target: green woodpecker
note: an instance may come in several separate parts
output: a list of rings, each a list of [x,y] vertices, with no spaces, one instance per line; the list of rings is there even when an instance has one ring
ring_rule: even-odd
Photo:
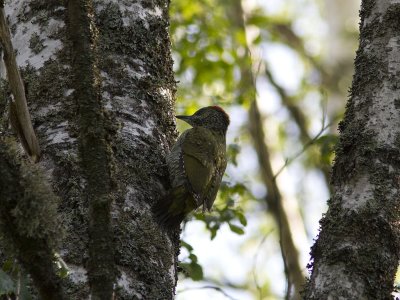
[[[216,197],[227,164],[226,149],[226,133],[230,120],[226,112],[218,106],[209,106],[200,109],[191,116],[175,116],[189,124],[194,128],[184,131],[179,137],[166,159],[171,181],[171,188],[168,192],[165,197],[161,198],[154,209],[155,214],[160,224],[170,228],[174,228],[178,227],[188,213],[202,206],[204,210],[210,210]]]

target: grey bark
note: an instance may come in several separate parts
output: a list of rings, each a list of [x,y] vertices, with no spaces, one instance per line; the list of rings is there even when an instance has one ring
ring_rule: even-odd
[[[329,208],[321,222],[321,231],[317,240],[312,249],[310,266],[312,270],[311,277],[304,292],[304,299],[393,299],[392,295],[394,279],[398,264],[400,243],[399,236],[400,213],[399,208],[400,186],[400,118],[399,105],[400,43],[399,37],[400,27],[400,2],[385,0],[363,0],[360,13],[360,42],[355,63],[355,69],[350,98],[347,105],[345,116],[339,127],[341,133],[334,166],[332,180],[334,193],[328,204]]]
[[[179,248],[179,232],[165,233],[156,224],[151,211],[152,205],[161,197],[168,185],[165,155],[176,137],[173,109],[175,92],[168,28],[168,0],[134,2],[130,1],[68,1],[67,6],[61,1],[5,1],[14,47],[17,51],[17,59],[26,88],[27,99],[43,155],[39,163],[54,191],[61,199],[59,209],[65,231],[59,252],[70,269],[70,274],[62,283],[68,299],[108,299],[113,295],[118,299],[171,299],[176,285],[176,265]],[[97,280],[105,284],[96,286]]]

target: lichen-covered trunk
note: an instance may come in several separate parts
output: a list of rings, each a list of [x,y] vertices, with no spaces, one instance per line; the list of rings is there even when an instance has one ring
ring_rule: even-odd
[[[312,274],[304,293],[304,299],[392,299],[393,283],[398,264],[400,244],[399,236],[400,212],[399,208],[400,190],[400,102],[399,98],[400,50],[400,5],[397,1],[383,0],[377,1],[363,0],[360,15],[360,43],[355,62],[355,74],[353,80],[350,99],[347,105],[345,117],[340,126],[340,141],[336,151],[336,157],[332,177],[334,193],[329,202],[329,208],[321,223],[321,231],[317,240],[313,247],[311,260]]]
[[[176,136],[173,112],[175,87],[170,50],[168,10],[169,0],[143,1],[102,1],[77,0],[63,1],[20,0],[5,2],[14,47],[17,52],[17,60],[24,81],[29,109],[42,152],[42,157],[39,166],[43,169],[55,192],[60,198],[59,210],[65,228],[59,252],[71,271],[68,277],[62,280],[67,299],[116,299],[171,299],[176,285],[176,262],[179,249],[179,232],[167,234],[160,229],[151,214],[151,208],[169,186],[165,161],[165,155]]]

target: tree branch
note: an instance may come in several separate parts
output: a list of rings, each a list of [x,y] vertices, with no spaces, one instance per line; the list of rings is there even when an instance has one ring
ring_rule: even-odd
[[[326,125],[323,124],[323,125],[319,132],[311,139],[306,143],[304,144],[302,149],[296,154],[293,157],[286,159],[285,163],[276,173],[273,177],[273,180],[277,180],[276,179],[286,167],[290,164],[305,152],[310,146],[314,144],[317,139],[324,133],[324,131],[332,125],[332,123],[330,123]],[[329,184],[329,182],[326,183]]]
[[[298,253],[293,241],[288,218],[282,204],[282,199],[277,184],[273,179],[273,175],[270,159],[269,151],[265,142],[265,136],[262,122],[256,99],[256,90],[254,77],[251,66],[252,64],[250,53],[250,49],[246,46],[246,53],[239,62],[241,74],[241,80],[238,88],[241,99],[250,102],[249,121],[249,130],[258,158],[261,172],[262,180],[268,191],[266,198],[266,202],[270,212],[276,221],[281,242],[282,254],[285,255],[288,266],[287,270],[290,278],[290,282],[294,284],[296,292],[295,299],[299,299],[299,294],[305,282],[305,277],[302,272],[298,258]],[[232,18],[237,30],[243,31],[244,35],[246,30],[244,20],[244,15],[241,0],[235,0],[232,5]]]
[[[300,292],[305,282],[305,277],[301,269],[298,259],[298,253],[293,240],[289,224],[288,216],[286,214],[282,205],[282,197],[276,183],[270,162],[270,156],[269,151],[265,142],[265,136],[260,113],[256,101],[251,104],[249,120],[250,120],[249,127],[260,165],[262,179],[267,188],[268,192],[265,200],[278,226],[282,249],[282,254],[285,255],[290,282],[292,282],[295,287],[297,294]]]
[[[178,292],[179,293],[181,293],[192,290],[205,289],[211,289],[215,290],[219,292],[229,299],[232,300],[237,300],[237,299],[231,296],[227,293],[220,287],[212,285],[206,285],[208,286],[197,287],[187,288]]]
[[[265,67],[265,73],[270,83],[275,89],[278,93],[281,99],[282,103],[286,108],[289,112],[296,124],[300,131],[300,139],[303,145],[303,149],[301,155],[308,147],[312,145],[315,141],[324,131],[326,129],[330,127],[331,123],[329,123],[326,127],[323,121],[323,126],[324,130],[318,133],[316,137],[312,138],[309,134],[307,129],[306,118],[304,114],[298,106],[294,104],[294,99],[287,94],[283,87],[278,84],[269,69]],[[320,165],[319,168],[324,176],[325,181],[327,186],[329,187],[330,175],[330,167],[325,167]],[[287,161],[282,169],[277,172],[274,177],[277,177],[282,170],[290,163]],[[325,114],[323,114],[323,118],[325,121]],[[296,158],[299,156],[297,154]]]
[[[26,152],[30,157],[33,162],[37,162],[40,157],[40,147],[32,125],[31,118],[28,110],[24,87],[18,68],[12,44],[8,26],[6,21],[4,9],[4,1],[0,1],[0,41],[4,52],[3,57],[6,68],[9,84],[13,95],[13,99],[10,103],[10,120],[13,129],[18,136]]]

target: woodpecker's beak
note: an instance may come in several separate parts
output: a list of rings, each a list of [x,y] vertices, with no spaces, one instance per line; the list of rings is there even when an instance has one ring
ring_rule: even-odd
[[[190,123],[187,121],[190,121],[191,117],[192,116],[179,115],[175,117],[179,119],[180,119],[188,123]]]

